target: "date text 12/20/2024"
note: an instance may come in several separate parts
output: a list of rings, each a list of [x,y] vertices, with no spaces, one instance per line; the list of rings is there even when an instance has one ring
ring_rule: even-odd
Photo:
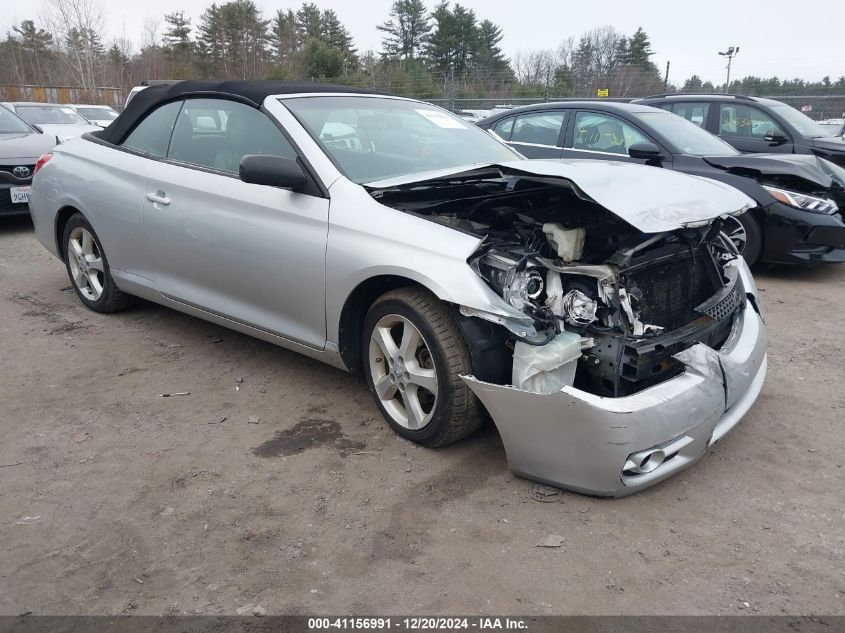
[[[380,631],[395,630],[399,631],[424,630],[519,630],[523,631],[528,630],[527,622],[521,618],[499,617],[403,617],[399,618],[383,617],[324,617],[324,618],[308,618],[308,629],[313,631],[344,630],[361,630]]]

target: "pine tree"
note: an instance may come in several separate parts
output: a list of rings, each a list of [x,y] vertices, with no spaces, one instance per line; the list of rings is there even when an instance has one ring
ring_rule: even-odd
[[[32,81],[39,85],[44,85],[44,76],[41,65],[50,57],[50,50],[53,44],[53,38],[51,34],[43,29],[37,28],[32,20],[24,20],[18,25],[11,27],[20,37],[21,52],[31,59],[31,71]]]
[[[653,65],[650,59],[654,52],[651,47],[650,39],[642,27],[639,27],[635,33],[628,41],[625,63],[634,66],[650,69]]]
[[[388,58],[397,58],[403,60],[412,60],[421,52],[431,28],[430,19],[427,14],[425,6],[421,0],[394,0],[390,13],[390,19],[376,28],[386,34],[382,38],[383,55]]]

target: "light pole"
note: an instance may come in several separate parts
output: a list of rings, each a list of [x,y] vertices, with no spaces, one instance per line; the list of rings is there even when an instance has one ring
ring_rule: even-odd
[[[726,51],[717,53],[721,56],[725,56],[728,60],[727,67],[727,75],[725,87],[724,91],[726,94],[729,90],[730,79],[731,63],[733,58],[739,53],[740,47],[738,46],[730,46]]]

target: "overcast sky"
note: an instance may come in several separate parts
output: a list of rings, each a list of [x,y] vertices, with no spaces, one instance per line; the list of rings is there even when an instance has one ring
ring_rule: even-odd
[[[567,0],[463,0],[461,4],[473,8],[479,18],[488,18],[501,26],[504,33],[502,48],[510,57],[520,49],[554,48],[569,35],[576,36],[594,27],[610,24],[625,34],[631,34],[641,25],[649,34],[656,54],[653,60],[664,71],[667,60],[671,61],[670,80],[679,82],[693,74],[716,83],[724,81],[725,61],[716,53],[736,44],[742,48],[733,64],[732,77],[751,75],[818,80],[828,74],[834,79],[845,74],[845,1],[747,0],[743,2],[716,0],[594,0],[590,2]],[[142,39],[144,20],[181,8],[191,17],[193,25],[210,0],[100,0],[104,8],[109,32],[112,38],[124,34],[136,43]],[[381,33],[374,27],[387,18],[392,0],[315,0],[320,7],[334,9],[352,33],[360,51],[379,49]],[[35,17],[42,2],[19,2],[15,0],[0,0],[0,29],[7,30],[20,20]],[[301,0],[255,0],[267,18],[277,10],[301,6]],[[425,0],[430,9],[436,0]]]

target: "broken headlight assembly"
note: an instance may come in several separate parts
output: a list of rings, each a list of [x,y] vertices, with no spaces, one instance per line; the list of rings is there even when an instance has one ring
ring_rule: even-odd
[[[491,250],[474,262],[477,271],[499,295],[503,297],[508,304],[517,309],[523,311],[529,308],[535,308],[539,307],[545,284],[543,276],[538,268],[527,267],[525,258],[520,260],[498,250]]]
[[[832,200],[769,186],[763,184],[763,188],[769,193],[778,201],[786,205],[814,213],[829,215],[838,211],[838,206]]]

